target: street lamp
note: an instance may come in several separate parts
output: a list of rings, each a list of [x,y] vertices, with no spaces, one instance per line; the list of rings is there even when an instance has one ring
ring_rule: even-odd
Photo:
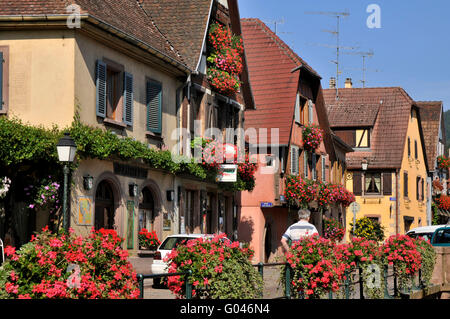
[[[69,219],[67,206],[68,188],[68,180],[69,168],[68,164],[73,162],[75,156],[76,150],[76,145],[74,141],[67,132],[66,132],[62,138],[59,141],[57,145],[57,149],[59,161],[64,163],[64,169],[63,167],[64,177],[64,183],[63,206],[63,228],[67,233],[69,229]]]
[[[362,170],[366,171],[368,167],[368,161],[366,157],[364,157],[364,158],[361,164],[362,164]]]

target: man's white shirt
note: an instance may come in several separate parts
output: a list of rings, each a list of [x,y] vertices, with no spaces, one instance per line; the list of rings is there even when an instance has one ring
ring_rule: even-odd
[[[295,241],[307,236],[311,236],[315,234],[319,234],[315,226],[306,221],[300,220],[300,221],[290,226],[283,235],[282,237],[286,238],[288,240]]]

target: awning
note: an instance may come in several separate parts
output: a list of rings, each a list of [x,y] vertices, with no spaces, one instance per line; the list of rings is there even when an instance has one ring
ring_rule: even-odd
[[[438,209],[438,215],[447,216],[445,217],[450,217],[450,212],[447,210],[442,209]]]

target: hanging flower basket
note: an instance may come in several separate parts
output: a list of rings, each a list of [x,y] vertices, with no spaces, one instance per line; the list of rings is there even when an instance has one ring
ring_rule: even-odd
[[[304,127],[302,135],[303,139],[303,145],[304,149],[309,150],[314,150],[318,148],[323,139],[323,131],[319,126],[315,125],[310,125],[312,126],[306,126]]]
[[[441,155],[437,157],[438,167],[442,169],[448,169],[450,166],[450,158],[449,158],[444,155]]]
[[[138,233],[139,245],[140,247],[144,249],[151,250],[156,250],[159,246],[161,243],[159,240],[155,231],[150,232],[145,228],[144,228]]]
[[[207,59],[208,65],[207,74],[207,78],[213,88],[220,93],[227,95],[235,93],[239,91],[241,82],[239,80],[239,76],[243,69],[242,59],[243,49],[243,45],[242,38],[232,34],[229,28],[217,23],[213,23],[210,27],[208,35],[208,39],[210,55]]]

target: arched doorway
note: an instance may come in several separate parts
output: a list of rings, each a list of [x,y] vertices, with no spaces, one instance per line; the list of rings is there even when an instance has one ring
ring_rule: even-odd
[[[107,180],[103,180],[98,184],[95,195],[95,229],[97,230],[102,228],[109,229],[114,229],[114,219],[115,215],[114,202],[114,195],[113,190],[111,184]]]
[[[154,231],[155,205],[153,195],[148,187],[144,187],[141,192],[139,202],[139,230],[145,228],[150,231]]]

